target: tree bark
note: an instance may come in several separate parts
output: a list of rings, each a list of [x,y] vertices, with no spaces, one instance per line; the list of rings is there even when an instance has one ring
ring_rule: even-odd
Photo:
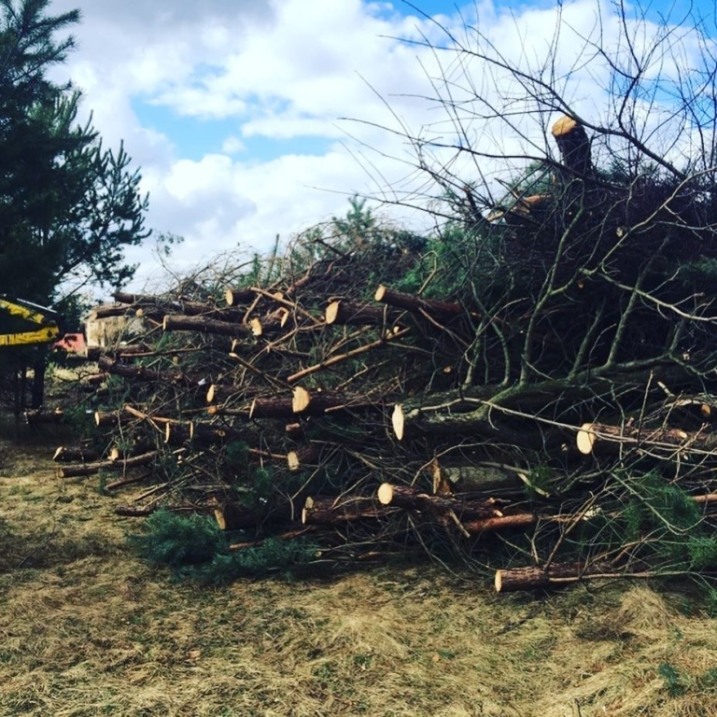
[[[551,130],[561,155],[563,163],[567,169],[580,176],[588,176],[592,171],[591,151],[590,142],[585,130],[574,118],[563,116],[555,122]]]
[[[448,411],[426,413],[422,410],[415,409],[409,413],[405,412],[401,404],[396,404],[391,417],[392,426],[397,440],[402,441],[408,432],[416,434],[451,435],[467,435],[479,437],[491,442],[495,445],[506,444],[516,447],[530,449],[542,449],[548,447],[549,443],[559,445],[564,438],[564,431],[558,428],[551,430],[549,425],[542,431],[539,423],[529,422],[520,430],[498,422],[499,412],[492,416],[480,409],[462,413],[455,413]]]
[[[222,444],[239,437],[236,431],[228,427],[221,427],[210,424],[196,422],[192,422],[189,426],[189,439],[194,447],[209,447]]]
[[[293,406],[293,400],[291,396],[275,396],[271,397],[258,397],[253,400],[249,412],[249,417],[253,419],[268,418],[292,418],[294,413]]]
[[[688,432],[677,428],[648,428],[637,426],[619,426],[600,423],[584,423],[577,434],[576,441],[579,452],[585,455],[596,453],[603,455],[616,455],[628,450],[644,450],[667,457],[676,457],[692,451],[711,453],[717,449],[717,435],[709,431]]]
[[[221,405],[209,405],[206,410],[207,414],[211,416],[228,416],[239,417],[246,420],[250,418],[251,407],[242,407],[232,408]]]
[[[231,307],[251,303],[256,298],[256,294],[252,289],[242,288],[227,288],[224,295],[227,305]]]
[[[150,464],[154,462],[158,455],[157,450],[152,452],[118,461],[105,461],[62,467],[58,469],[58,477],[62,478],[81,477],[97,474],[100,470],[117,471],[122,471],[127,469]]]
[[[509,592],[513,591],[543,589],[577,582],[582,579],[590,577],[615,577],[615,568],[609,564],[596,564],[586,565],[582,563],[567,563],[565,564],[551,564],[548,568],[536,566],[520,568],[497,570],[495,574],[494,585],[496,592]]]
[[[382,285],[375,291],[375,300],[388,305],[415,313],[425,313],[435,318],[446,320],[466,313],[465,308],[459,303],[426,299],[392,290]]]
[[[352,497],[314,496],[306,499],[301,517],[302,524],[317,524],[338,525],[348,522],[365,519],[378,519],[387,517],[395,511],[391,509],[377,505],[373,498],[356,496]]]
[[[165,423],[164,443],[171,446],[181,446],[188,442],[191,437],[189,425],[174,423]]]
[[[121,363],[106,356],[101,356],[98,361],[98,365],[101,371],[131,379],[142,381],[171,383],[187,387],[200,385],[200,379],[196,380],[190,378],[181,372],[163,372],[150,369],[140,365],[130,365]]]
[[[287,453],[287,464],[290,471],[294,472],[309,465],[316,464],[320,453],[317,446],[310,444],[305,444]]]
[[[353,394],[344,394],[328,391],[310,391],[302,387],[296,387],[293,392],[292,405],[293,412],[305,416],[318,416],[339,411],[354,411],[377,410],[383,409],[382,400]]]
[[[411,486],[395,485],[388,483],[384,483],[379,487],[377,495],[379,503],[411,510],[427,510],[438,514],[452,512],[459,520],[479,519],[497,517],[504,515],[499,508],[499,502],[492,498],[480,499],[467,498],[463,499],[459,496],[445,497],[422,492]]]
[[[28,425],[51,424],[61,423],[64,419],[64,413],[63,409],[58,407],[53,410],[44,410],[38,409],[28,410],[24,412],[25,421]]]
[[[527,527],[535,524],[539,518],[536,514],[530,513],[520,513],[518,514],[508,515],[478,519],[468,522],[462,524],[463,529],[470,534],[478,534],[486,532],[494,532],[503,530],[518,529]],[[561,522],[567,522],[567,519],[560,518],[560,519],[555,518]],[[551,518],[546,518],[546,520],[551,520]]]
[[[521,469],[498,464],[485,464],[478,463],[467,465],[438,465],[439,479],[447,482],[452,492],[469,493],[479,492],[485,494],[493,492],[505,494],[524,494],[526,483],[520,477]]]
[[[90,312],[89,316],[91,320],[101,319],[115,317],[134,316],[134,311],[130,306],[122,305],[101,305],[96,307]]]
[[[158,304],[163,302],[162,298],[155,295],[149,295],[132,293],[121,291],[116,291],[113,295],[114,300],[119,303],[130,304],[148,303],[153,304]]]
[[[171,315],[167,314],[163,320],[163,329],[166,331],[194,331],[202,333],[215,334],[234,337],[251,335],[251,331],[245,326],[239,323],[210,319],[199,316]]]
[[[111,428],[131,421],[134,417],[124,409],[117,411],[95,411],[94,418],[96,426],[102,428]]]
[[[99,454],[97,450],[91,448],[87,448],[79,446],[59,446],[56,450],[53,456],[53,461],[62,463],[85,462],[95,461],[99,458]]]
[[[343,300],[337,299],[330,302],[325,311],[325,321],[327,325],[370,325],[381,326],[394,324],[399,316],[394,312],[388,312],[383,308],[370,305],[358,304]]]

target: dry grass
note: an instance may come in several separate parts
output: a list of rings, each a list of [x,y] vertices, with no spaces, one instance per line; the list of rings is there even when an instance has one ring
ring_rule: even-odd
[[[173,583],[166,574],[154,572],[125,552],[125,532],[133,526],[112,515],[113,499],[99,495],[91,482],[60,484],[49,459],[57,439],[46,434],[39,439],[0,444],[0,715],[83,717],[93,715],[219,717],[262,715],[274,717],[398,716],[466,717],[515,715],[525,717],[638,717],[697,717],[717,714],[717,622],[692,607],[692,616],[685,615],[686,599],[653,591],[643,585],[582,587],[550,596],[496,597],[483,586],[425,567],[363,573],[325,581],[243,581],[220,591]]]

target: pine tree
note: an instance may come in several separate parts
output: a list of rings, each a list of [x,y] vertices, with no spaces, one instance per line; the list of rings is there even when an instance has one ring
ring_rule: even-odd
[[[77,122],[80,94],[69,84],[60,85],[48,79],[48,70],[64,61],[74,42],[70,36],[58,40],[79,17],[77,10],[54,16],[46,14],[50,0],[0,0],[0,193],[0,293],[18,295],[42,303],[52,303],[63,297],[60,288],[89,282],[119,286],[132,276],[134,268],[125,264],[123,248],[140,243],[148,234],[143,225],[147,201],[139,192],[140,173],[129,170],[130,160],[123,147],[117,151],[105,150],[96,131],[89,124],[82,126]]]

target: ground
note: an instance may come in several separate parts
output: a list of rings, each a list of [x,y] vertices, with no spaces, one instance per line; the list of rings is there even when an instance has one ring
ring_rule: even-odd
[[[243,580],[223,589],[210,589],[173,581],[168,573],[150,568],[129,552],[125,536],[137,529],[136,519],[120,519],[113,514],[114,499],[101,494],[93,480],[63,481],[56,477],[51,453],[68,438],[55,428],[16,429],[10,421],[0,426],[0,715],[72,716],[301,717],[371,715],[375,717],[480,717],[705,716],[717,714],[717,621],[709,616],[696,593],[643,584],[590,584],[551,594],[495,595],[485,580],[429,565],[374,570],[320,580]]]

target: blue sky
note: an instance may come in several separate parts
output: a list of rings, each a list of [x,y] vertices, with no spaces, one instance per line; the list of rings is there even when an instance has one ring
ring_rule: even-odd
[[[446,42],[437,25],[402,2],[339,0],[52,0],[51,11],[80,8],[83,22],[74,30],[78,45],[62,69],[84,93],[84,105],[109,147],[122,141],[142,172],[144,187],[150,194],[149,224],[158,232],[170,232],[186,238],[174,254],[172,269],[180,273],[214,261],[214,255],[268,249],[278,232],[287,242],[297,232],[346,210],[348,197],[357,192],[395,199],[397,187],[413,192],[415,153],[396,129],[425,137],[454,137],[456,128],[435,101],[435,79],[448,74],[459,92],[505,101],[509,83],[477,66],[458,68],[451,59],[397,38],[417,39],[426,36],[438,44]],[[518,63],[538,61],[555,32],[556,3],[455,2],[417,0],[415,5],[453,31],[462,34],[460,12],[470,18],[478,8],[478,27],[505,56]],[[563,32],[558,67],[575,68],[578,40],[595,32],[598,9],[606,30],[614,26],[614,6],[607,0],[565,0],[562,13],[570,29]],[[578,108],[597,113],[605,99],[602,69],[596,63],[575,73],[575,80],[564,88]],[[496,151],[517,151],[516,139],[493,121],[470,118],[470,140]],[[137,282],[157,282],[162,273],[149,245],[132,256],[143,265]],[[661,0],[648,5],[648,20],[667,14],[674,21],[689,5]],[[414,221],[414,215],[405,208],[386,210],[392,221]],[[714,0],[698,0],[691,7],[714,18]],[[468,173],[499,171],[484,162],[480,168],[460,165],[456,167]],[[694,49],[686,36],[683,62],[690,63]],[[438,152],[433,161],[455,161]]]

